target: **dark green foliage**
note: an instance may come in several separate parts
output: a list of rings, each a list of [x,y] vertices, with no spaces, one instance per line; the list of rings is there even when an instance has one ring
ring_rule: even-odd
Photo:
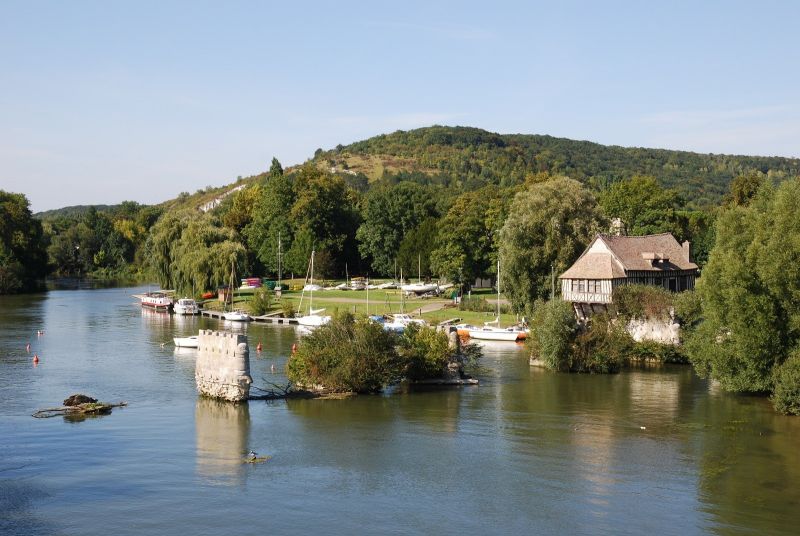
[[[377,324],[364,318],[356,318],[348,313],[337,314],[328,324],[315,329],[310,335],[304,337],[296,353],[291,356],[287,364],[287,377],[294,383],[308,388],[320,386],[333,391],[367,393],[380,391],[384,386],[399,381],[406,366],[395,349],[395,336]]]
[[[285,255],[291,246],[294,238],[294,227],[291,215],[291,210],[296,198],[291,179],[283,174],[279,164],[276,167],[274,161],[270,173],[260,185],[258,198],[254,203],[252,217],[250,223],[244,228],[243,233],[247,240],[249,248],[269,273],[278,274],[278,248],[280,240],[282,255]],[[305,260],[301,262],[301,271],[304,267]],[[284,270],[289,271],[295,267],[287,269],[284,262]]]
[[[431,188],[418,185],[411,182],[404,182],[396,185],[375,188],[364,197],[362,212],[363,221],[355,235],[359,243],[359,250],[363,258],[370,259],[372,269],[376,275],[393,275],[399,248],[408,234],[429,218],[437,216],[435,202]],[[421,251],[406,251],[406,256],[413,256],[413,264],[416,272],[417,256]],[[413,249],[421,244],[406,243],[406,249]],[[426,232],[432,231],[429,223]],[[412,242],[418,242],[419,236]]]
[[[796,415],[800,415],[800,352],[796,351],[787,358],[785,362],[775,368],[773,381],[774,383],[773,393],[771,398],[776,410],[785,414]]]
[[[22,194],[15,194],[0,190],[0,294],[18,292],[33,288],[38,280],[48,273],[48,265],[44,246],[42,226],[40,221],[32,217],[27,198]]]
[[[440,220],[435,249],[431,254],[431,267],[434,272],[452,282],[469,288],[476,279],[495,272],[495,262],[497,258],[497,236],[502,225],[510,192],[505,192],[493,186],[489,186],[479,190],[463,194],[457,198],[444,217]]]
[[[439,225],[439,220],[432,218],[428,218],[405,235],[397,252],[397,260],[398,268],[402,269],[405,277],[410,277],[415,274],[421,277],[428,277],[433,275],[431,268],[431,256],[437,242]]]

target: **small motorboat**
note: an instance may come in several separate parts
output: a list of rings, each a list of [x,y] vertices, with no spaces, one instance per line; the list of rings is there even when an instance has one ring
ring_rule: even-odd
[[[190,298],[182,298],[177,301],[173,306],[173,312],[177,315],[194,315],[199,314],[200,310],[195,300]]]
[[[191,336],[187,337],[177,337],[173,338],[174,343],[176,347],[181,348],[198,348],[199,344],[199,340],[198,336]]]

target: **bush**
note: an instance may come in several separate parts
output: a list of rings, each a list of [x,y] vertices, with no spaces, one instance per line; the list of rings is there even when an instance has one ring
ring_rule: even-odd
[[[257,316],[263,315],[271,309],[271,292],[266,288],[260,286],[254,293],[252,298],[249,303],[250,314]]]
[[[785,414],[796,415],[800,415],[800,350],[795,350],[784,363],[773,370],[774,386],[771,399],[776,410]]]
[[[622,285],[613,290],[613,302],[618,316],[627,319],[635,318],[642,319],[668,319],[673,306],[674,294],[660,287],[645,285]]]
[[[654,359],[661,363],[688,363],[688,357],[683,353],[679,347],[669,344],[665,344],[654,341],[643,341],[639,342],[633,342],[626,354],[625,359],[633,361]]]
[[[577,329],[577,325],[574,312],[570,303],[556,299],[546,302],[540,302],[535,305],[531,325],[533,336],[529,339],[533,356],[543,361],[547,368],[557,371],[566,371],[570,370],[572,347],[573,339]]]
[[[635,343],[620,323],[613,323],[607,315],[594,315],[586,326],[582,329],[576,339],[569,364],[569,370],[575,372],[598,373],[613,373],[618,372],[622,364],[629,355]]]
[[[491,303],[484,298],[476,296],[474,297],[462,296],[462,297],[459,303],[459,310],[463,311],[482,312],[495,312],[497,309],[496,305]],[[502,304],[500,309],[501,313],[506,313],[510,312],[510,307]]]
[[[297,309],[293,306],[291,302],[283,300],[280,303],[281,313],[284,318],[293,318],[297,312]]]
[[[385,385],[398,381],[402,376],[405,365],[395,349],[396,337],[391,333],[386,331],[379,325],[364,318],[355,318],[351,313],[336,314],[329,323],[319,327],[303,339],[296,353],[290,357],[287,367],[288,380],[305,387],[319,386],[337,392],[371,393],[380,391]]]
[[[412,323],[404,331],[400,339],[400,354],[406,363],[406,377],[411,380],[420,380],[441,377],[445,368],[453,353],[448,344],[448,338],[446,334],[429,327],[422,327]]]

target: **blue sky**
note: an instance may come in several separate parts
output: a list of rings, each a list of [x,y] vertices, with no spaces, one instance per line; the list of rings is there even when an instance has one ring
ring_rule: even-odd
[[[127,199],[151,203],[262,171],[276,155],[285,166],[305,161],[313,151],[387,132],[437,124],[475,126],[502,133],[540,133],[617,145],[659,147],[721,153],[800,156],[800,47],[796,33],[800,2],[345,2],[333,2],[0,2],[0,189],[26,193],[35,211],[75,204],[114,203]]]

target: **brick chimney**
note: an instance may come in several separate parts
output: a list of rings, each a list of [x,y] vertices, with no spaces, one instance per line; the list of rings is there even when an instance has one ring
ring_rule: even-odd
[[[691,262],[690,253],[690,242],[686,239],[682,244],[682,248],[685,258],[688,262]]]

